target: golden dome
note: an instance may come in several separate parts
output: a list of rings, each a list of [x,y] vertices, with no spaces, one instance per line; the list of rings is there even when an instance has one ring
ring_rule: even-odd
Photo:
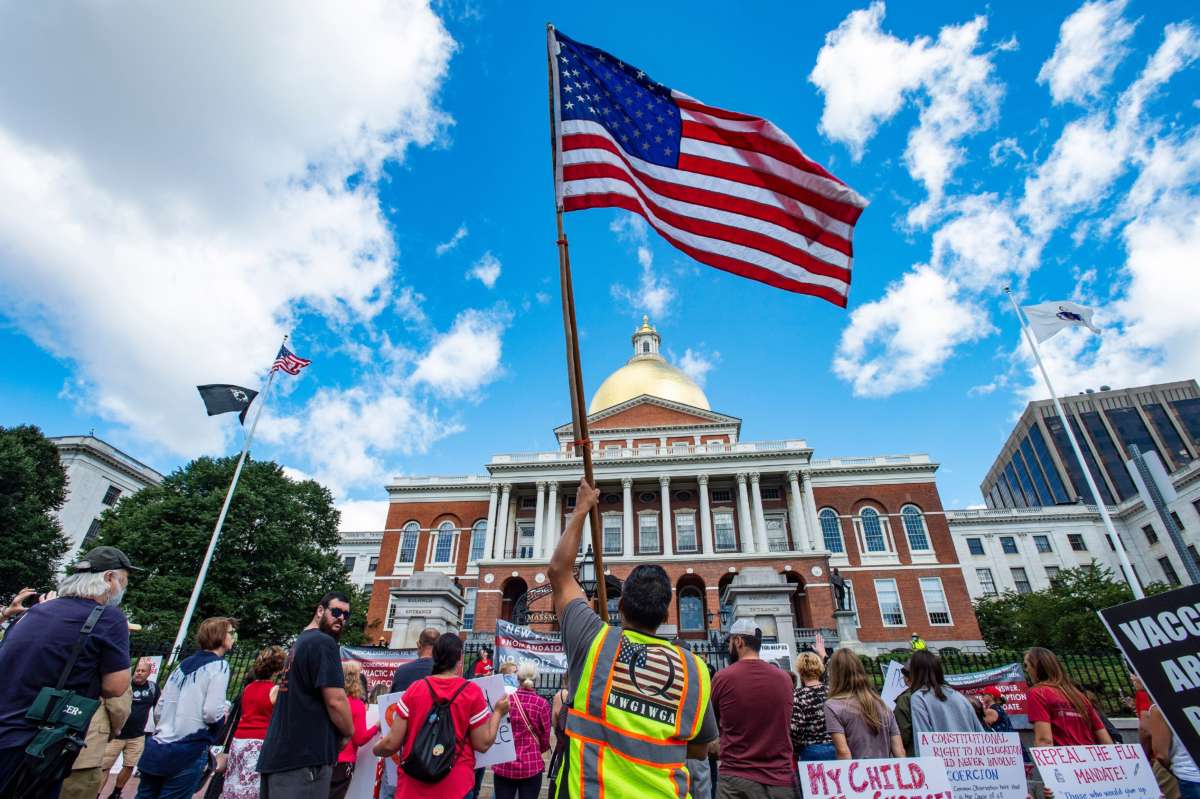
[[[642,395],[648,395],[708,410],[710,406],[706,396],[697,384],[682,371],[666,362],[659,353],[659,335],[644,316],[642,325],[633,335],[634,355],[625,365],[613,373],[600,385],[590,404],[588,413],[593,414]]]

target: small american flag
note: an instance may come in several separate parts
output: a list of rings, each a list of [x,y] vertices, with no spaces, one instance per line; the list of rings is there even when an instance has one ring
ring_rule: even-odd
[[[552,31],[553,67],[559,88],[558,139],[561,152],[556,179],[559,200],[566,211],[615,206],[640,214],[671,244],[702,263],[787,290],[817,296],[845,308],[851,276],[853,228],[867,201],[808,157],[781,131],[765,119],[710,107],[654,81],[643,72],[605,52]]]
[[[298,375],[302,369],[310,365],[311,361],[297,356],[284,345],[281,347],[272,367],[272,371],[282,370],[292,375]]]

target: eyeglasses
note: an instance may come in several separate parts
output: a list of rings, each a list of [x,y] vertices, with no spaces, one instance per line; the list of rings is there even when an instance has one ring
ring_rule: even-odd
[[[350,614],[350,610],[344,610],[340,608],[332,607],[326,609],[333,617],[339,619],[348,618]]]

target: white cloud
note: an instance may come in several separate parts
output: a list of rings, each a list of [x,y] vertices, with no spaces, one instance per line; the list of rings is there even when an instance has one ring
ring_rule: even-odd
[[[678,367],[702,388],[706,383],[707,375],[717,364],[720,360],[720,353],[715,351],[708,353],[687,348],[678,362]]]
[[[535,292],[535,299],[538,304],[545,305],[551,301],[552,297],[548,292],[542,291]]]
[[[960,25],[942,27],[935,42],[925,35],[906,42],[881,29],[886,7],[883,2],[873,2],[869,8],[853,11],[826,39],[809,78],[822,91],[825,101],[820,127],[825,136],[847,144],[855,160],[861,159],[868,141],[880,126],[901,110],[906,99],[921,97],[918,125],[910,132],[904,158],[909,173],[927,189],[928,199],[909,211],[908,223],[924,228],[939,209],[946,186],[967,155],[958,140],[994,124],[1003,88],[993,77],[992,52],[977,53],[987,22],[982,15]]]
[[[1039,83],[1048,84],[1055,105],[1069,102],[1082,103],[1098,96],[1111,81],[1115,70],[1128,53],[1125,43],[1133,34],[1137,23],[1126,20],[1122,15],[1128,0],[1098,1],[1083,4],[1061,24],[1059,39],[1052,55],[1042,66],[1037,77]]]
[[[471,309],[459,314],[448,332],[436,337],[427,354],[418,360],[413,376],[413,382],[426,384],[438,395],[458,398],[470,396],[501,374],[502,335],[511,320],[511,314],[504,310],[482,311]]]
[[[346,532],[381,531],[385,528],[388,509],[390,503],[386,500],[357,500],[338,503],[337,507],[341,514],[339,531]]]
[[[73,12],[17,3],[0,6],[0,191],[0,309],[37,342],[71,365],[86,408],[175,453],[189,455],[222,449],[222,426],[179,423],[199,413],[194,384],[214,380],[249,383],[269,361],[282,334],[302,312],[316,312],[336,327],[370,320],[389,306],[395,248],[374,189],[384,161],[401,157],[410,145],[431,143],[448,121],[434,102],[455,45],[434,13],[424,3],[377,1],[358,5],[352,15],[328,4],[214,2],[173,7],[170,14],[148,14],[141,7],[112,5]]]
[[[1027,157],[1026,152],[1020,147],[1016,138],[1012,137],[1008,137],[997,141],[989,150],[989,161],[994,166],[998,166],[1007,161],[1010,156],[1020,161],[1024,161]]]
[[[501,262],[488,250],[475,262],[467,273],[466,277],[477,279],[489,289],[493,288],[501,274],[502,268]]]
[[[956,284],[929,266],[920,265],[889,286],[883,298],[860,306],[851,313],[851,322],[843,332],[832,364],[835,374],[852,385],[855,396],[882,397],[923,384],[936,374],[957,345],[984,337],[994,331],[985,310],[961,294]]]
[[[953,218],[933,233],[931,264],[966,290],[978,292],[994,289],[1015,277],[1021,279],[1036,267],[1038,248],[1020,228],[1008,204],[991,194],[969,196],[952,203]]]
[[[469,231],[465,223],[460,225],[450,239],[435,246],[435,254],[439,257],[444,255],[457,247],[460,242],[468,235]]]
[[[612,284],[611,291],[613,298],[628,305],[633,313],[639,315],[644,313],[659,319],[669,316],[676,293],[670,281],[656,273],[654,268],[653,255],[648,242],[649,227],[641,217],[630,213],[619,215],[610,225],[610,229],[621,242],[633,246],[641,269],[638,287],[631,289],[620,283]]]

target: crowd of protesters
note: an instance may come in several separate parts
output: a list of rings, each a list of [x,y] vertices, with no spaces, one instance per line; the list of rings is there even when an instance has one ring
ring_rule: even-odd
[[[98,546],[70,568],[53,595],[23,590],[1,614],[10,625],[0,646],[0,668],[7,685],[0,697],[0,797],[102,798],[113,766],[122,763],[107,799],[119,797],[137,770],[137,799],[186,799],[208,784],[207,796],[228,799],[345,799],[363,748],[398,764],[393,785],[381,765],[368,777],[384,799],[478,798],[485,775],[475,756],[492,748],[506,716],[515,758],[490,767],[496,799],[577,798],[595,784],[613,796],[680,796],[683,789],[694,799],[783,799],[798,796],[798,765],[806,761],[920,756],[921,732],[1012,732],[1003,694],[994,688],[968,698],[948,684],[939,656],[920,642],[901,670],[906,689],[890,703],[883,701],[859,656],[847,648],[826,652],[822,642],[795,658],[794,673],[762,658],[763,633],[748,619],[734,621],[726,639],[729,665],[716,672],[686,650],[654,635],[665,619],[672,592],[662,567],[638,566],[622,586],[620,627],[603,624],[567,571],[578,549],[581,520],[595,500],[594,491],[581,485],[576,508],[549,569],[569,668],[551,702],[536,693],[537,668],[531,664],[493,663],[488,650],[465,670],[461,636],[426,628],[417,639],[417,657],[396,668],[390,690],[400,696],[384,733],[366,719],[373,696],[358,661],[343,661],[338,642],[351,613],[349,599],[336,591],[325,595],[289,649],[269,646],[259,652],[245,687],[231,686],[226,654],[237,645],[237,620],[221,617],[204,619],[196,634],[197,651],[173,665],[160,691],[149,660],[139,660],[130,675],[129,626],[118,607],[135,568],[120,550]],[[1070,680],[1054,652],[1033,646],[1022,663],[1031,681],[1025,704],[1035,747],[1110,744],[1120,736],[1089,695]],[[1137,730],[1167,799],[1200,799],[1200,772],[1135,679]],[[633,705],[613,694],[655,657],[684,679],[671,720],[615,712]],[[51,688],[91,712],[87,729],[56,728],[33,719],[30,711]],[[675,764],[639,772],[587,754],[599,737],[616,752],[670,752]],[[474,678],[502,674],[511,689],[491,702]],[[66,744],[30,754],[50,731]]]

